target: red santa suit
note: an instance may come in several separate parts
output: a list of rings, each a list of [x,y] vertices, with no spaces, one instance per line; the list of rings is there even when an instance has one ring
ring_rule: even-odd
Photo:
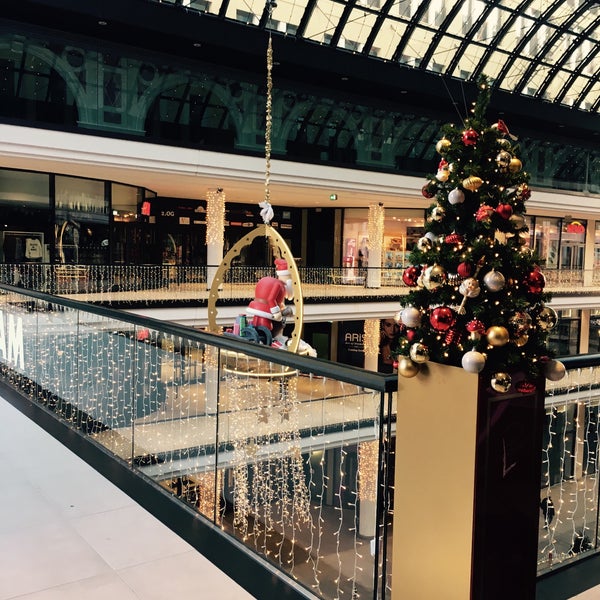
[[[279,321],[283,320],[282,307],[284,303],[286,292],[285,284],[280,280],[274,277],[263,277],[257,283],[255,289],[255,298],[249,304],[246,311],[251,320],[253,326],[264,326],[271,330],[272,328],[272,321]]]
[[[264,277],[259,280],[255,288],[255,298],[249,304],[246,311],[253,326],[264,326],[271,330],[273,321],[282,321],[284,316],[288,315],[292,311],[285,306],[285,299],[292,299],[293,295],[291,278],[286,260],[281,259],[276,259],[275,261],[278,278],[272,277]]]

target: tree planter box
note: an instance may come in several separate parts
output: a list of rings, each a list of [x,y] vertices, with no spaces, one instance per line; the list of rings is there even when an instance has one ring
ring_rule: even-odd
[[[536,391],[530,394],[518,393],[512,388],[505,394],[494,392],[484,378],[458,368],[428,362],[414,378],[399,377],[397,431],[396,437],[392,600],[428,600],[436,598],[447,600],[532,600],[535,595],[540,485],[542,427],[544,411],[544,380],[539,381]]]

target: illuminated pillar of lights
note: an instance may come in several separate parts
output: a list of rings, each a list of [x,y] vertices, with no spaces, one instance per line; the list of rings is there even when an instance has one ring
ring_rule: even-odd
[[[379,342],[380,338],[380,319],[365,319],[364,324],[363,351],[364,351],[364,368],[373,371],[377,371],[378,367]]]
[[[369,205],[368,222],[368,246],[369,250],[367,280],[367,287],[372,288],[379,288],[381,285],[381,269],[383,250],[384,217],[385,211],[382,203]]]
[[[365,442],[359,444],[359,486],[358,495],[360,506],[359,535],[366,537],[374,537],[376,533],[376,511],[377,489],[378,465],[378,455],[379,445],[377,440]]]
[[[224,235],[225,209],[225,193],[220,187],[216,190],[211,190],[207,192],[206,201],[207,201],[206,212],[206,235],[207,257],[207,289],[210,290],[212,282],[223,257]]]

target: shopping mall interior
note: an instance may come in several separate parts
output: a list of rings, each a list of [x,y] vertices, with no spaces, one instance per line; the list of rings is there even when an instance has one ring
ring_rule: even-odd
[[[414,598],[391,584],[393,531],[414,531],[394,518],[394,453],[402,423],[396,423],[398,364],[377,347],[385,322],[397,321],[401,298],[409,292],[403,274],[433,217],[427,186],[446,169],[439,145],[445,126],[468,122],[484,76],[491,90],[486,119],[513,148],[530,186],[521,244],[536,253],[556,321],[548,336],[548,349],[567,364],[567,380],[548,382],[540,413],[541,489],[537,478],[535,529],[534,574],[517,598],[545,600],[600,597],[593,569],[600,557],[597,463],[600,434],[596,368],[600,342],[600,154],[598,150],[600,91],[600,7],[596,2],[483,0],[97,0],[23,0],[3,6],[0,17],[0,278],[2,293],[0,357],[18,359],[12,335],[21,334],[26,366],[1,370],[5,399],[3,463],[17,465],[29,497],[23,515],[37,512],[36,489],[49,499],[60,475],[75,492],[75,469],[88,467],[49,445],[41,429],[29,429],[11,403],[130,495],[102,487],[108,504],[74,496],[54,501],[44,526],[45,544],[65,543],[66,561],[78,561],[63,532],[75,530],[87,543],[80,575],[26,577],[33,565],[18,567],[25,585],[0,584],[0,598],[79,597],[88,580],[97,597],[164,598],[164,588],[153,582],[153,561],[167,560],[185,594],[215,581],[215,594],[227,598]],[[230,338],[261,277],[275,274],[273,258],[284,256],[298,285],[289,337],[301,350],[297,366],[268,352],[241,354]],[[155,531],[146,548],[121,549],[91,541],[105,514],[119,519],[135,507],[139,531]],[[22,428],[35,451],[55,456],[56,478],[34,470],[11,434]],[[92,450],[24,403],[23,395],[77,427]],[[38,543],[21,516],[0,540],[8,553],[25,531],[28,549]],[[482,549],[506,550],[500,541],[489,542],[491,528],[475,535],[469,573]],[[436,526],[432,552],[419,558],[435,574],[444,535]],[[491,600],[492,583],[472,578],[471,599]],[[133,467],[144,483],[130,482],[104,454]],[[184,504],[181,518],[166,516],[164,496]],[[240,557],[240,574],[224,560],[234,546]],[[364,498],[370,464],[376,464],[372,497]],[[157,517],[178,535],[159,540]],[[88,509],[65,519],[74,497]],[[10,513],[21,510],[14,493],[5,500]],[[460,582],[447,600],[466,598]],[[251,582],[258,555],[263,573]],[[188,578],[190,569],[200,569],[200,581]],[[269,434],[271,450],[256,442]],[[318,525],[295,527],[303,518]],[[275,465],[278,451],[290,455]],[[165,544],[165,554],[148,551]],[[265,220],[265,203],[274,213]]]

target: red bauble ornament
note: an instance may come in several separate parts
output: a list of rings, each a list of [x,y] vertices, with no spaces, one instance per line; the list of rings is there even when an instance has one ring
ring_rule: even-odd
[[[470,263],[466,262],[462,262],[458,265],[457,270],[457,272],[459,276],[463,278],[467,278],[471,276],[473,271],[473,265]]]
[[[475,215],[476,221],[481,222],[489,222],[494,212],[494,208],[488,205],[482,204],[478,209]]]
[[[481,321],[477,319],[473,319],[467,323],[466,328],[469,332],[474,332],[482,334],[486,331],[486,327],[485,326]]]
[[[477,142],[479,135],[474,129],[470,128],[463,132],[462,136],[462,140],[465,146],[474,146]]]
[[[422,187],[422,194],[424,197],[429,199],[434,197],[436,193],[435,185],[430,182],[429,182]]]
[[[407,329],[406,333],[406,337],[409,342],[412,342],[414,339],[415,335],[415,331],[412,329]]]
[[[516,192],[516,196],[524,201],[528,200],[531,196],[531,191],[527,184],[526,183],[522,183],[522,184],[518,186]]]
[[[448,163],[449,162],[442,158],[439,163],[438,166],[438,171],[441,170],[448,169],[448,165],[450,164]]]
[[[526,277],[524,282],[527,287],[529,292],[533,294],[540,294],[543,292],[545,285],[545,278],[543,274],[539,270],[535,270]]]
[[[433,308],[430,315],[430,323],[433,328],[438,331],[446,331],[454,325],[456,321],[456,317],[454,312],[451,308],[444,306]]]
[[[511,205],[506,203],[504,204],[499,204],[496,209],[496,212],[503,218],[507,220],[512,216],[513,210]]]
[[[413,287],[417,286],[418,278],[421,272],[420,267],[412,266],[408,266],[404,271],[402,277],[403,282],[409,287]]]

